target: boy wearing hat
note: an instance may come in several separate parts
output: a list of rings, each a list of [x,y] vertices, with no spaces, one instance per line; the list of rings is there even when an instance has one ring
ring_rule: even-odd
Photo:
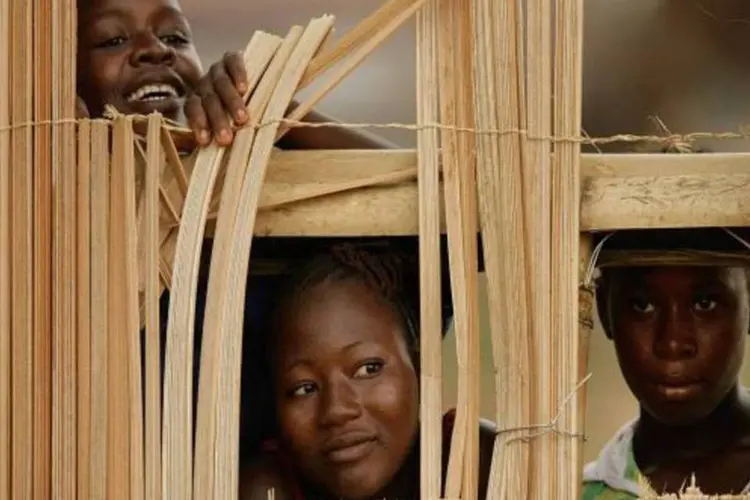
[[[750,252],[735,232],[719,229],[704,230],[635,231],[614,234],[603,246],[597,295],[598,312],[607,337],[612,340],[625,381],[640,405],[639,417],[624,426],[605,447],[596,461],[587,465],[584,471],[582,500],[630,500],[642,495],[644,482],[657,492],[678,492],[694,480],[704,494],[750,494],[750,396],[739,380],[746,337],[750,328],[750,299],[747,267],[750,262]]]

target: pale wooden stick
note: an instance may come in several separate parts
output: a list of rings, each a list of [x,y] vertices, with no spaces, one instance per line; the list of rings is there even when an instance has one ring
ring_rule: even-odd
[[[225,149],[214,143],[199,152],[183,209],[175,254],[173,279],[168,320],[164,393],[162,466],[163,470],[163,488],[174,500],[190,500],[192,496],[193,447],[192,428],[193,405],[192,390],[192,378],[194,335],[195,300],[202,242],[206,217],[211,195]],[[256,33],[252,39],[263,36]],[[251,40],[250,45],[259,43]]]
[[[511,135],[479,137],[478,178],[482,231],[496,388],[496,421],[506,429],[529,424],[528,350],[529,317],[527,301],[522,179],[522,154],[519,137]],[[518,30],[519,20],[516,2],[494,2],[487,0],[478,2],[476,14],[477,36],[477,126],[481,128],[518,127],[521,113],[518,105],[521,97],[518,64]],[[487,497],[498,499],[527,498],[528,483],[534,480],[526,475],[529,455],[527,446],[518,443],[509,448],[508,441],[515,436],[504,432],[496,439]]]
[[[162,120],[160,115],[152,114],[148,119],[147,140],[147,159],[145,170],[144,212],[143,217],[144,231],[143,235],[145,256],[144,262],[145,330],[145,396],[145,477],[144,496],[146,500],[160,500],[162,496],[161,481],[161,355],[159,296],[159,226],[159,183],[162,166]]]
[[[109,300],[107,338],[108,352],[108,373],[109,383],[107,392],[108,410],[108,432],[107,499],[128,500],[137,492],[132,492],[131,470],[137,457],[131,457],[131,406],[136,403],[130,400],[130,377],[129,328],[126,281],[127,241],[127,230],[124,218],[126,209],[125,176],[125,164],[133,146],[128,143],[128,124],[124,118],[118,118],[114,124],[110,182],[109,186],[110,198],[109,243],[108,262],[109,266],[108,283]]]
[[[10,236],[11,217],[10,206],[11,193],[10,174],[12,161],[9,125],[11,121],[10,105],[11,101],[11,86],[10,67],[11,49],[10,22],[12,13],[10,0],[0,0],[0,497],[11,498],[11,400],[11,291],[10,266],[12,247]]]
[[[237,495],[239,479],[239,412],[242,339],[246,286],[254,223],[263,182],[277,132],[278,126],[270,126],[259,130],[249,161],[238,206],[238,213],[247,214],[244,218],[237,217],[234,226],[231,251],[229,292],[226,307],[227,312],[221,325],[223,336],[227,341],[221,344],[220,369],[217,385],[219,389],[218,403],[215,408],[218,414],[217,431],[214,498],[223,499]],[[310,22],[285,67],[263,117],[263,122],[273,122],[282,117],[296,91],[305,69],[333,26],[333,16],[324,16]]]
[[[442,404],[442,334],[440,227],[441,220],[439,146],[438,132],[434,129],[425,129],[418,132],[419,245],[420,293],[420,385],[421,399],[420,422],[420,495],[423,500],[440,499],[442,490],[442,451],[443,447]],[[419,125],[438,122],[438,97],[437,36],[438,27],[437,4],[430,0],[417,15],[417,121]]]
[[[418,173],[415,169],[409,168],[404,170],[380,174],[338,183],[313,185],[289,185],[288,189],[271,191],[272,196],[262,196],[270,193],[266,190],[263,191],[258,210],[270,210],[309,200],[313,200],[334,194],[343,193],[363,188],[389,184],[394,184],[415,179]],[[208,216],[209,220],[218,217],[218,211],[211,211]]]
[[[91,194],[91,123],[87,119],[78,123],[78,135],[77,216],[78,221],[77,248],[78,270],[77,313],[78,353],[78,443],[77,466],[78,477],[77,484],[77,498],[91,499],[92,414],[91,395],[92,384],[91,331]]]
[[[416,0],[389,0],[359,23],[338,40],[335,45],[314,58],[307,69],[299,87],[301,89],[306,87],[331,67],[345,58],[366,43],[378,30],[411,5]]]
[[[167,156],[167,164],[172,170],[174,177],[176,180],[183,198],[187,195],[188,187],[188,177],[181,160],[173,140],[166,128],[161,128],[161,135],[162,145]]]
[[[443,129],[441,134],[442,142],[446,223],[449,245],[449,254],[452,294],[455,314],[454,321],[457,346],[458,381],[458,403],[445,484],[445,498],[473,498],[477,496],[478,452],[478,306],[477,283],[477,247],[476,243],[477,219],[474,139],[471,135]],[[474,124],[473,101],[471,18],[470,4],[462,0],[456,1],[442,0],[439,5],[439,22],[442,28],[439,39],[441,123],[462,127],[470,127]]]
[[[391,20],[379,28],[358,50],[354,51],[346,63],[336,70],[320,88],[314,91],[310,97],[298,105],[288,116],[289,120],[298,121],[305,117],[310,110],[361,63],[370,53],[387,39],[401,26],[424,4],[425,0],[411,0],[410,4],[403,6],[401,11]],[[282,125],[277,134],[277,141],[291,129],[288,125]]]
[[[529,371],[532,378],[531,391],[533,395],[531,422],[536,423],[552,422],[561,396],[555,389],[556,378],[554,372],[558,364],[552,346],[557,331],[552,327],[550,306],[551,296],[550,245],[557,245],[550,238],[550,184],[551,180],[550,165],[551,144],[549,140],[528,140],[524,135],[525,153],[522,169],[526,231],[528,302],[532,344]],[[552,67],[551,46],[551,0],[531,0],[526,6],[527,71],[524,71],[523,54],[518,55],[518,74],[525,79],[528,87],[525,97],[527,112],[527,123],[518,123],[518,128],[527,128],[531,136],[548,138],[551,134],[551,71]],[[556,436],[548,434],[537,437],[531,444],[531,462],[528,476],[532,485],[530,496],[553,497],[557,494],[557,476],[560,472],[555,468]]]
[[[123,192],[123,199],[121,216],[124,233],[124,280],[122,284],[125,302],[124,306],[128,359],[128,375],[130,423],[130,499],[135,500],[142,500],[144,495],[143,406],[140,317],[138,309],[138,269],[136,212],[134,135],[132,118],[125,118],[122,130],[124,151],[122,157],[121,188]]]
[[[196,428],[196,456],[202,458],[194,470],[194,482],[193,495],[197,498],[213,498],[214,474],[216,450],[216,418],[219,348],[222,342],[220,327],[224,312],[223,307],[229,279],[228,256],[239,196],[256,132],[253,126],[242,128],[237,134],[227,165],[212,253],[203,333]],[[262,32],[253,38],[246,52],[254,55],[246,61],[249,87],[254,90],[247,108],[248,114],[255,125],[263,115],[282,71],[303,32],[302,27],[293,27],[285,40]]]
[[[34,266],[35,272],[34,295],[34,424],[33,461],[34,477],[33,486],[35,499],[47,496],[51,493],[52,396],[52,305],[53,301],[52,264],[53,232],[52,217],[53,164],[59,169],[60,156],[53,163],[52,146],[53,129],[51,125],[38,125],[35,130],[34,179]],[[34,76],[34,120],[44,122],[53,118],[52,100],[53,96],[52,81],[58,79],[57,68],[52,67],[53,38],[52,29],[52,2],[48,0],[35,0],[35,28],[34,33],[35,53]]]
[[[214,212],[214,208],[218,206],[225,181],[226,173],[226,168],[222,168],[219,172],[214,186],[214,190],[209,207],[210,211]],[[255,48],[248,44],[243,54],[243,62],[245,67],[252,67],[255,56]],[[253,95],[256,91],[257,80],[248,85],[248,89],[243,96],[243,101],[247,106],[251,95]],[[253,122],[245,126],[258,127],[258,121],[253,119]],[[300,27],[295,27],[292,29],[303,29]],[[265,33],[262,34],[265,36],[272,36]],[[257,74],[257,78],[260,78],[261,74]]]
[[[55,378],[61,378],[62,395],[60,394],[62,417],[61,435],[53,443],[53,460],[60,460],[61,482],[61,491],[55,491],[53,483],[53,498],[77,499],[77,411],[78,399],[77,376],[77,324],[76,320],[78,291],[77,258],[77,246],[76,139],[76,124],[68,121],[58,126],[53,139],[54,156],[58,161],[55,173],[55,183],[59,186],[62,214],[58,214],[61,248],[61,253],[56,256],[61,267],[60,273],[55,275],[62,277],[63,282],[56,287],[60,291],[53,302],[60,308],[59,314],[61,332],[57,335],[61,342],[56,344],[56,349],[61,352],[61,364]],[[75,118],[75,66],[76,62],[75,27],[76,9],[72,2],[55,0],[53,4],[53,26],[53,73],[55,77],[53,88],[53,119],[68,120]],[[56,453],[54,449],[55,442],[61,445]]]
[[[173,203],[169,193],[168,193],[166,188],[160,183],[158,187],[159,200],[165,210],[167,215],[176,223],[179,223],[180,217],[178,212]],[[145,170],[145,165],[147,162],[147,154],[137,139],[135,143],[135,148],[141,159]],[[164,147],[164,152],[167,156],[167,161],[171,163],[172,162],[171,155],[167,154],[168,148]],[[181,163],[179,167],[169,167],[173,170],[180,170],[183,174]],[[182,189],[180,180],[179,182],[175,176],[176,184],[181,191]],[[137,197],[139,210],[142,209],[139,198]],[[140,182],[136,181],[136,186],[138,186]],[[177,161],[180,162],[179,157],[177,157]],[[163,139],[161,144],[164,144]],[[142,193],[135,193],[138,195]]]
[[[586,233],[581,233],[579,243],[579,265],[578,322],[579,352],[577,376],[579,380],[584,380],[588,375],[588,364],[590,340],[594,328],[595,314],[595,294],[594,283],[589,282],[588,270],[593,250],[593,235]],[[586,421],[587,387],[585,386],[579,390],[578,403],[578,420],[577,425],[579,429],[584,430]],[[579,462],[575,468],[579,471],[583,471],[584,461],[583,453],[579,453],[577,457]]]
[[[561,372],[558,377],[558,394],[563,397],[579,384],[579,365],[581,352],[578,331],[579,233],[581,176],[580,171],[580,144],[568,142],[558,142],[554,144],[555,155],[552,167],[552,243],[552,304],[554,331],[549,333],[559,342]],[[560,138],[579,134],[581,129],[582,83],[583,0],[555,0],[555,100],[553,133]],[[558,436],[557,470],[561,471],[562,481],[555,489],[555,494],[570,498],[579,497],[581,484],[579,479],[582,448],[582,440]],[[578,427],[583,421],[580,415],[579,395],[577,392],[559,420],[560,427],[577,435],[584,430]],[[558,405],[563,401],[559,398]]]
[[[33,135],[31,126],[23,126],[12,131],[11,208],[11,240],[13,247],[11,254],[11,325],[12,387],[11,412],[12,424],[12,493],[17,498],[31,498],[33,487],[33,373],[34,369],[33,358],[33,217],[32,213],[33,201],[32,181],[33,177],[33,158],[32,153]],[[33,0],[18,0],[12,3],[11,48],[13,56],[10,74],[12,79],[11,121],[18,124],[27,123],[33,119],[32,87],[28,83],[33,81],[32,63],[33,59]]]
[[[91,441],[92,445],[90,470],[91,500],[107,500],[108,460],[108,373],[109,303],[107,299],[109,295],[109,274],[110,168],[109,129],[108,124],[95,120],[92,124],[91,187],[91,297],[96,299],[96,303],[91,310]]]

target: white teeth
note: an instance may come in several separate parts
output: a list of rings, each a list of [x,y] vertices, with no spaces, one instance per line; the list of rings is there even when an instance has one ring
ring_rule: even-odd
[[[157,101],[169,98],[176,98],[180,96],[177,91],[173,86],[165,84],[148,84],[138,89],[128,96],[127,99],[129,102],[138,101]]]

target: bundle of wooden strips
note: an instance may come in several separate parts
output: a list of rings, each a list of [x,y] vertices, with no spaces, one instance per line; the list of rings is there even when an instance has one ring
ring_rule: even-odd
[[[426,128],[418,132],[419,242],[420,282],[420,336],[421,402],[420,481],[422,498],[433,499],[441,498],[442,488],[442,382],[442,333],[440,284],[441,280],[440,236],[441,210],[439,176],[439,137],[436,129]],[[437,22],[438,7],[436,2],[429,0],[419,13],[417,25],[417,121],[420,126],[438,122],[439,100],[437,85],[438,79],[438,37]]]
[[[185,195],[172,203],[179,208],[177,230],[162,232],[163,274],[172,276],[166,352],[162,446],[163,490],[172,498],[224,498],[235,495],[238,487],[239,387],[244,310],[249,258],[256,214],[260,205],[260,196],[273,145],[287,131],[278,125],[296,92],[351,52],[351,56],[335,69],[327,84],[294,110],[290,119],[303,110],[308,110],[418,9],[422,2],[413,0],[391,0],[347,34],[332,49],[320,51],[320,47],[329,36],[333,21],[331,15],[315,19],[305,28],[293,27],[284,39],[258,31],[251,40],[245,54],[245,62],[251,88],[247,95],[248,114],[256,121],[240,131],[232,147],[223,149],[214,144],[199,151]],[[191,375],[193,366],[195,301],[201,248],[212,198],[218,202],[204,326],[194,448],[193,443]],[[256,132],[255,127],[260,121],[267,124]],[[173,190],[164,196],[168,199],[174,194]]]
[[[578,297],[579,201],[578,143],[551,144],[550,135],[576,136],[580,127],[580,92],[581,2],[538,0],[520,3],[476,0],[474,13],[476,22],[477,128],[509,131],[498,136],[481,135],[478,144],[478,166],[481,227],[488,282],[488,294],[497,379],[497,420],[502,430],[496,444],[490,488],[493,498],[576,498],[580,481],[580,440],[569,435],[580,431],[582,411],[578,404],[581,350],[577,330]],[[553,25],[556,35],[554,61],[552,51]],[[553,67],[555,78],[553,110]]]
[[[10,259],[12,249],[10,235],[11,214],[10,209],[10,195],[11,191],[10,178],[11,150],[10,114],[11,80],[10,76],[11,54],[10,40],[11,8],[10,0],[0,0],[0,496],[10,499],[11,485],[11,358],[10,354],[11,342],[11,298]]]
[[[79,375],[84,381],[86,367],[79,367],[77,359],[79,325],[77,321],[78,265],[76,261],[79,232],[76,222],[78,180],[74,115],[75,75],[75,3],[61,0],[3,0],[0,4],[0,396],[0,495],[4,498],[75,498],[79,480],[78,399]],[[86,227],[79,233],[85,238]]]

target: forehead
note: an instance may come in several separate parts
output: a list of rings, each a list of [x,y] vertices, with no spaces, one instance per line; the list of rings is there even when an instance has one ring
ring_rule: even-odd
[[[394,310],[369,287],[357,280],[349,279],[334,281],[330,280],[314,286],[307,290],[284,311],[277,344],[279,353],[284,357],[338,351],[354,345],[365,343],[371,344],[375,343],[385,346],[398,346],[404,343],[403,328]]]
[[[720,286],[739,291],[745,283],[745,269],[737,267],[707,266],[679,266],[664,266],[662,267],[641,267],[619,268],[610,273],[610,283],[619,289],[624,289],[647,286],[677,292],[703,286]]]
[[[181,8],[178,0],[84,0],[79,2],[79,15],[84,23],[93,19],[108,15],[118,16],[126,16],[138,19],[147,19],[156,14],[166,11],[181,12]]]

